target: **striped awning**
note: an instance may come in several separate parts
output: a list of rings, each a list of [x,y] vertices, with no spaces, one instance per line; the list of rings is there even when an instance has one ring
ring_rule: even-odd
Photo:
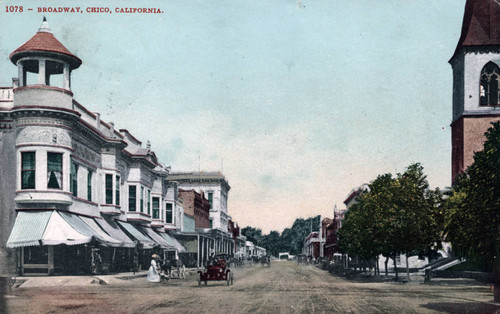
[[[121,241],[122,241],[122,245],[120,246],[125,247],[132,248],[136,246],[136,243],[132,240],[119,228],[114,220],[110,219],[109,220],[102,218],[96,218],[95,221],[112,237]]]
[[[131,224],[126,222],[121,221],[117,221],[120,226],[126,231],[134,238],[142,244],[144,248],[148,249],[153,247],[155,246],[155,242],[149,238],[144,235],[139,231]]]
[[[40,242],[51,215],[52,211],[41,211],[37,212],[18,212],[13,228],[6,244],[8,248],[24,247],[29,246],[37,246],[41,244]]]
[[[108,236],[103,236],[102,233],[97,231],[83,220],[82,218],[87,218],[76,215],[64,212],[59,212],[66,222],[67,222],[77,231],[82,234],[93,238],[99,242],[103,245],[108,246],[116,246],[114,247],[120,246],[121,242]]]
[[[116,239],[110,236],[97,224],[93,218],[85,217],[79,217],[98,234],[108,246],[115,247],[121,247],[122,245],[122,241]]]
[[[64,220],[58,212],[53,211],[41,241],[43,245],[60,245],[58,244],[75,245],[82,244],[91,242],[92,237],[83,234],[74,229],[68,222]]]
[[[174,249],[180,253],[185,252],[187,252],[186,251],[185,247],[178,242],[175,238],[164,232],[158,232],[165,240],[173,246],[176,248]]]
[[[149,237],[161,247],[161,248],[169,250],[175,250],[175,246],[166,241],[165,239],[148,227],[140,226],[139,228]]]
[[[92,237],[79,232],[65,220],[61,216],[57,211],[50,210],[50,211],[19,212],[16,218],[15,224],[7,242],[6,246],[10,248],[45,245],[57,245],[61,244],[72,245],[87,243],[91,241]]]

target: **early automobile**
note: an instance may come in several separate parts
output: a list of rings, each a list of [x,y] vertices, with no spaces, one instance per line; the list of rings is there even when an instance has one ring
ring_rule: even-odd
[[[210,258],[207,265],[206,269],[202,271],[200,270],[198,271],[199,275],[198,281],[198,285],[200,286],[203,281],[206,286],[208,281],[226,281],[227,285],[228,286],[233,284],[233,274],[228,267],[227,262],[227,257],[223,255],[218,255],[218,256]]]

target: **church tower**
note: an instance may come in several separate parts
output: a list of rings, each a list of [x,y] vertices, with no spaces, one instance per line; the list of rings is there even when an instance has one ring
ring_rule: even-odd
[[[467,0],[460,39],[453,55],[449,62],[453,70],[453,101],[452,134],[452,183],[458,175],[474,162],[474,153],[482,150],[485,139],[484,134],[490,126],[490,122],[500,121],[500,2],[493,0]]]

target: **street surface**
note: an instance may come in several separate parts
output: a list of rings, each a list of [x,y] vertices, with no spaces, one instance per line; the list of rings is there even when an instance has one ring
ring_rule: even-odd
[[[197,276],[193,275],[184,280],[173,279],[165,283],[148,283],[145,278],[137,278],[129,280],[112,279],[108,285],[90,284],[78,286],[64,286],[20,288],[13,289],[13,295],[7,298],[10,313],[201,313],[500,313],[500,305],[492,304],[493,296],[488,285],[479,283],[452,284],[439,282],[428,285],[416,283],[409,284],[353,281],[333,276],[327,272],[310,265],[297,265],[292,262],[272,262],[272,267],[257,265],[234,270],[234,285],[228,287],[225,282],[208,282],[207,286],[198,287]]]

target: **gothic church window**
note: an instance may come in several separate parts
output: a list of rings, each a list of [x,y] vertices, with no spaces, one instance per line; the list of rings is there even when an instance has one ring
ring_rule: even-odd
[[[492,62],[488,62],[483,68],[481,72],[480,81],[480,105],[485,106],[494,106],[499,105],[499,90],[500,72],[500,68],[496,64]]]

